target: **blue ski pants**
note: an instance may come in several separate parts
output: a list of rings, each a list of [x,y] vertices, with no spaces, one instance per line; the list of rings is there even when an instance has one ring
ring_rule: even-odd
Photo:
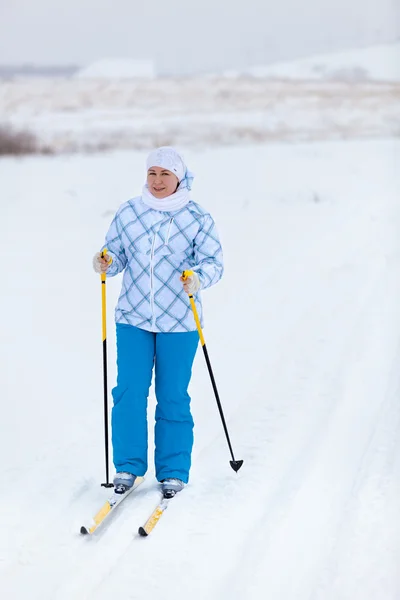
[[[187,391],[191,376],[193,363],[199,340],[198,332],[154,333],[129,325],[117,323],[117,385],[112,391],[114,404],[112,411],[112,433],[113,455],[115,469],[143,476],[147,470],[148,442],[147,409],[148,395],[152,377],[153,367],[155,367],[155,390],[157,401],[155,420],[155,468],[158,481],[172,477],[188,482],[193,442],[193,420],[190,409],[190,398]]]

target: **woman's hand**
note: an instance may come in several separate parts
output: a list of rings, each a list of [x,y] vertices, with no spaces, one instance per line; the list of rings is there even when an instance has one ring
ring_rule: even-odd
[[[102,257],[102,253],[98,252],[97,252],[93,258],[93,267],[96,273],[104,273],[107,271],[108,267],[111,263],[111,261],[110,257],[106,254]]]
[[[186,293],[190,295],[192,295],[196,293],[200,288],[200,281],[198,276],[195,271],[193,274],[189,276],[185,279],[181,276],[180,280],[183,282],[183,288]]]

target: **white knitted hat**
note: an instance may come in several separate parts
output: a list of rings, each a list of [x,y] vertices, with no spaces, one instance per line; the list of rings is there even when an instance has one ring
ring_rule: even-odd
[[[172,147],[165,146],[153,150],[149,155],[147,159],[147,168],[156,167],[164,168],[174,173],[180,182],[184,179],[187,169],[184,161],[180,154]]]

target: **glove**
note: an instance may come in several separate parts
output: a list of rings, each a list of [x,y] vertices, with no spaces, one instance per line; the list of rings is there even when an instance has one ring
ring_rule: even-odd
[[[97,252],[93,258],[93,267],[95,272],[101,274],[101,273],[105,273],[107,271],[108,267],[111,263],[111,259],[106,253],[103,258],[101,256],[102,252]]]
[[[196,293],[200,288],[201,284],[198,276],[196,272],[193,272],[193,275],[189,276],[184,280],[181,276],[181,281],[183,282],[183,286],[184,290],[187,294],[192,295]]]

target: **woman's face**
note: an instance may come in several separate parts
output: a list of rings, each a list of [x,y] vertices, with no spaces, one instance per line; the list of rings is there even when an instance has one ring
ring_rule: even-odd
[[[161,199],[171,195],[176,191],[179,181],[175,174],[168,170],[158,167],[151,167],[147,173],[147,184],[150,191],[156,198]]]

